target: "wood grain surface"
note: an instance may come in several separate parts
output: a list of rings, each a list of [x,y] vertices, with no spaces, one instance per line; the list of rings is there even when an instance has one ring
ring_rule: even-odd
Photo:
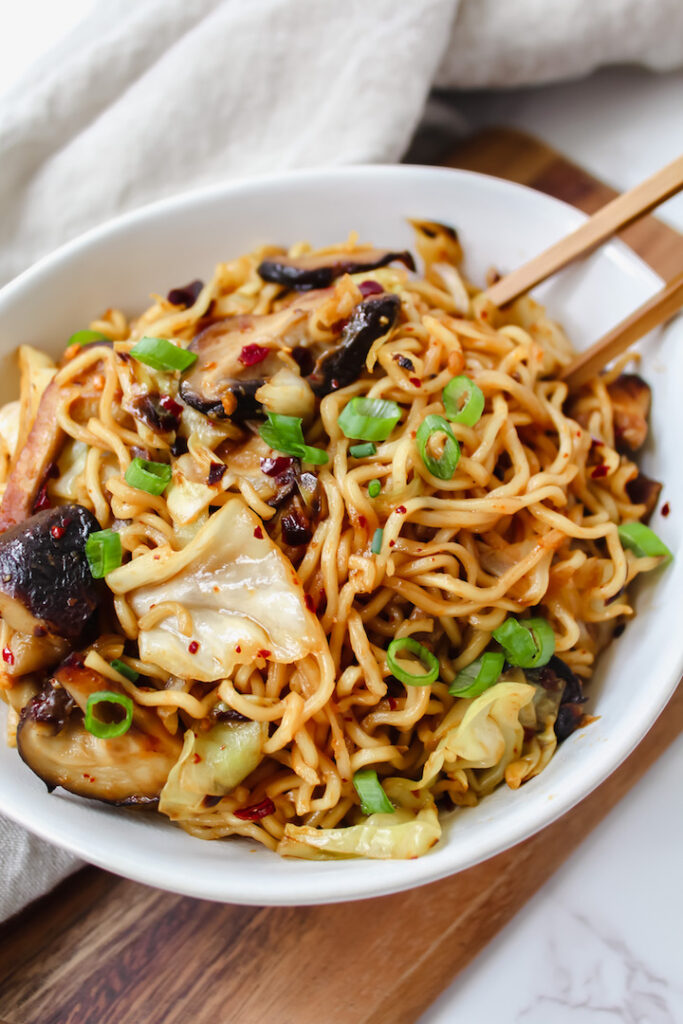
[[[0,928],[0,1024],[311,1024],[412,1024],[450,981],[514,915],[683,730],[683,691],[681,687],[641,745],[606,782],[574,809],[530,839],[484,863],[441,882],[390,897],[338,905],[306,908],[254,908],[218,905],[161,892],[89,867]],[[447,163],[521,181],[591,212],[614,193],[534,139],[505,130],[490,131],[462,145]],[[683,266],[683,238],[651,217],[625,230],[624,238],[666,278]]]

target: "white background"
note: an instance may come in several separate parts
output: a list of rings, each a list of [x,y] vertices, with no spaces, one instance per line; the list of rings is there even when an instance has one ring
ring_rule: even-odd
[[[683,737],[663,756],[643,780],[452,985],[423,1018],[421,1024],[509,1024],[612,1024],[679,1024],[683,1019],[683,888],[680,883],[683,848]],[[637,69],[609,69],[580,82],[502,93],[459,94],[453,101],[470,129],[494,123],[521,127],[541,137],[614,186],[624,190],[679,154],[683,146],[683,72],[657,77]],[[94,0],[22,0],[3,15],[0,43],[0,95],[21,76],[22,71],[89,10]],[[683,231],[683,196],[666,203],[660,214]]]

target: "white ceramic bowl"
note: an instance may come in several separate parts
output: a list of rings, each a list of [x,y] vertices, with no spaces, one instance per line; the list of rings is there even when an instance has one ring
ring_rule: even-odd
[[[639,587],[636,619],[606,653],[589,688],[591,710],[600,720],[572,735],[559,749],[546,770],[515,793],[503,786],[476,807],[445,815],[443,840],[425,857],[414,861],[370,861],[312,862],[281,859],[247,840],[205,842],[194,839],[159,816],[116,809],[58,792],[51,795],[12,750],[0,745],[0,809],[37,834],[104,868],[146,883],[193,896],[236,903],[303,904],[377,896],[438,879],[491,856],[539,830],[575,804],[610,774],[642,738],[672,693],[683,669],[683,630],[681,534],[683,482],[680,466],[683,406],[679,383],[683,378],[683,325],[680,321],[644,346],[643,372],[654,389],[651,436],[641,462],[648,473],[665,482],[664,497],[672,508],[667,520],[655,513],[654,526],[677,556],[668,569],[651,574]],[[17,395],[11,352],[25,341],[59,355],[68,336],[108,306],[120,306],[131,314],[144,308],[152,291],[162,293],[195,277],[208,278],[215,262],[236,256],[262,242],[330,244],[357,228],[363,240],[398,249],[414,246],[406,217],[435,219],[457,226],[465,249],[467,273],[480,284],[490,265],[507,272],[579,224],[584,217],[571,207],[523,187],[472,173],[421,167],[360,167],[281,175],[199,191],[153,205],[98,228],[46,258],[0,292],[0,350],[3,360],[0,401]],[[614,242],[537,291],[580,349],[587,345],[656,290],[660,283],[655,274],[625,247]]]

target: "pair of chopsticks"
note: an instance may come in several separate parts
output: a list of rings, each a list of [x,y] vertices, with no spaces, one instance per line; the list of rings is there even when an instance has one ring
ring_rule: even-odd
[[[632,189],[609,202],[576,230],[493,285],[484,294],[497,306],[503,306],[531,289],[571,262],[593,250],[625,226],[632,223],[678,192],[683,188],[683,155]],[[683,305],[683,270],[653,296],[568,365],[560,375],[571,390],[576,389],[600,371],[613,359],[655,327],[672,317]]]

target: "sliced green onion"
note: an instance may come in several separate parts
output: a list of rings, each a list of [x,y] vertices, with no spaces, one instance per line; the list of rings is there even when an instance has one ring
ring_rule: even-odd
[[[501,652],[486,652],[459,672],[449,689],[450,695],[469,698],[478,696],[491,686],[495,684],[502,673],[505,657]]]
[[[546,620],[541,618],[535,618],[519,621],[513,617],[508,617],[500,627],[493,631],[493,636],[503,647],[508,661],[513,665],[524,668],[539,667],[546,664],[554,654],[555,646],[554,632]]]
[[[140,674],[126,663],[119,659],[115,659],[110,663],[111,667],[132,682],[136,682]]]
[[[85,553],[93,578],[102,578],[122,564],[122,548],[120,535],[111,529],[94,532],[88,536],[85,546]]]
[[[381,490],[381,482],[377,479],[372,479],[368,485],[368,493],[370,498],[375,498],[380,494]]]
[[[110,691],[98,691],[88,696],[84,723],[86,729],[95,736],[102,739],[114,738],[125,734],[131,726],[133,718],[133,702],[129,696]],[[122,721],[110,723],[104,722],[95,716],[95,707],[100,704],[119,705],[125,709],[125,715]]]
[[[306,445],[304,440],[301,418],[271,412],[267,412],[268,422],[261,426],[259,432],[261,437],[270,448],[288,455],[300,458],[305,462],[320,465],[326,464],[329,460],[328,454],[321,449]]]
[[[349,401],[338,417],[338,423],[346,437],[370,441],[382,441],[386,440],[400,419],[401,413],[400,407],[394,401],[356,396]]]
[[[172,474],[171,465],[143,459],[135,457],[128,466],[125,475],[126,482],[135,488],[153,495],[161,495],[171,481]]]
[[[655,557],[664,556],[668,558],[673,557],[672,553],[659,537],[647,526],[641,522],[633,521],[620,524],[617,530],[623,546],[631,550],[639,557]]]
[[[439,676],[439,665],[438,660],[432,652],[411,637],[393,639],[389,645],[387,651],[387,663],[392,673],[398,680],[406,685],[421,686],[431,685]],[[397,660],[397,655],[404,650],[411,651],[428,671],[424,674],[412,673],[405,669]]]
[[[471,427],[480,419],[485,405],[485,399],[482,391],[472,380],[465,375],[460,375],[452,379],[443,390],[442,399],[448,419]]]
[[[434,414],[426,416],[417,431],[416,438],[418,450],[423,462],[431,474],[439,479],[450,480],[453,476],[460,458],[460,447],[447,420],[440,416]],[[446,439],[442,453],[439,459],[432,458],[427,449],[428,443],[432,435],[445,433]]]
[[[197,354],[182,348],[167,339],[154,337],[144,337],[134,345],[129,354],[138,361],[160,371],[185,371],[197,361]]]
[[[107,341],[111,340],[104,334],[98,331],[88,329],[84,329],[78,331],[71,335],[68,342],[68,347],[72,345],[84,346],[93,342],[103,340]]]
[[[394,813],[395,809],[383,789],[375,770],[371,769],[361,769],[353,775],[353,784],[360,799],[363,814],[368,815],[379,813]]]
[[[375,444],[370,442],[349,446],[349,453],[352,457],[357,459],[375,455],[377,450]]]
[[[371,553],[375,554],[379,554],[381,551],[383,539],[383,529],[377,528],[374,533],[371,545]]]

